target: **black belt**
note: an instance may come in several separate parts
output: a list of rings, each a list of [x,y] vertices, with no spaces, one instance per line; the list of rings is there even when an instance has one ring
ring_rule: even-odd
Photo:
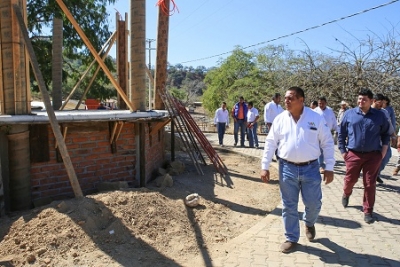
[[[316,159],[305,162],[299,162],[297,163],[286,160],[282,158],[279,159],[287,163],[292,164],[296,166],[306,166],[311,164],[316,161],[318,160]]]
[[[368,151],[357,151],[352,149],[348,149],[348,150],[353,152],[356,153],[366,154],[369,153],[382,152],[378,150]]]

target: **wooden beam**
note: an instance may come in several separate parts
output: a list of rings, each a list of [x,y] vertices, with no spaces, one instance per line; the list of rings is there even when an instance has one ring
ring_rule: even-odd
[[[62,156],[65,167],[69,177],[70,182],[76,197],[83,197],[83,194],[77,178],[74,169],[72,162],[69,156],[68,151],[61,132],[60,127],[56,118],[44,80],[40,70],[36,56],[34,52],[33,47],[26,28],[20,7],[15,4],[13,6],[17,19],[19,25],[25,42],[26,48],[30,57],[32,68],[39,86],[49,119],[54,135],[59,147],[60,152]]]
[[[111,82],[128,106],[131,112],[135,109],[134,108],[132,104],[129,100],[127,96],[122,89],[118,83],[114,78],[112,74],[101,58],[97,53],[90,41],[85,34],[82,29],[72,15],[62,0],[56,0],[58,4],[63,11],[66,16],[72,24],[92,54],[107,76]]]
[[[110,143],[111,145],[114,141],[114,139],[118,125],[118,122],[114,122],[114,124],[111,135],[110,139]]]
[[[67,126],[63,128],[63,139],[65,143],[65,141],[68,129],[68,127]],[[55,148],[59,147],[58,146],[58,143],[56,141]]]
[[[61,110],[63,110],[69,101],[72,97],[75,92],[86,76],[89,72],[93,65],[95,64],[96,60],[93,60],[82,75],[81,77],[73,88],[63,104],[62,105],[60,109]],[[111,50],[112,44],[114,42],[115,38],[116,32],[114,32],[107,41],[102,48],[98,54],[101,55],[101,54],[107,46],[107,44],[109,45],[107,51],[102,58],[103,60],[107,56],[109,51]],[[81,98],[76,107],[76,109],[78,109],[83,99],[85,95],[85,93]]]
[[[153,125],[153,128],[150,133],[150,135],[152,135],[156,133],[157,132],[171,121],[171,118],[168,119],[168,120],[157,123],[154,127]]]
[[[124,121],[121,121],[119,122],[120,126],[118,130],[117,134],[115,138],[115,143],[117,141],[119,137],[121,132],[124,125]]]
[[[128,74],[129,76],[128,59],[128,32],[127,27],[128,17],[126,12],[125,15],[125,21],[121,20],[121,14],[117,11],[116,16],[117,39],[116,52],[117,74],[119,84],[126,94],[128,94],[128,87],[129,81]],[[118,105],[119,109],[126,110],[127,106],[124,101],[121,101],[121,98],[118,94]]]

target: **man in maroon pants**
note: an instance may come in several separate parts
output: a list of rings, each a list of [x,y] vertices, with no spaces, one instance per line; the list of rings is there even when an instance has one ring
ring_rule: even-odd
[[[346,174],[344,180],[342,203],[344,207],[348,206],[350,196],[354,186],[358,180],[361,170],[363,174],[363,180],[364,190],[363,203],[364,221],[371,224],[374,220],[372,214],[375,201],[376,183],[376,179],[381,162],[389,148],[390,136],[390,124],[383,112],[371,107],[373,100],[373,93],[367,89],[362,89],[359,93],[357,102],[359,107],[348,110],[345,114],[339,127],[338,140],[338,147],[342,154],[346,165]]]

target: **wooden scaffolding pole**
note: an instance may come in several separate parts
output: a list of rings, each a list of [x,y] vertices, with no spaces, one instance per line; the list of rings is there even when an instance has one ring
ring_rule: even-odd
[[[55,115],[54,110],[51,104],[50,97],[47,91],[43,77],[40,71],[36,56],[34,52],[32,44],[29,37],[27,29],[24,22],[21,10],[19,6],[14,4],[13,6],[17,19],[21,31],[23,36],[30,59],[35,76],[39,86],[49,119],[50,123],[58,145],[70,182],[76,197],[81,197],[83,196],[73,165],[69,156],[67,148],[57,120]]]

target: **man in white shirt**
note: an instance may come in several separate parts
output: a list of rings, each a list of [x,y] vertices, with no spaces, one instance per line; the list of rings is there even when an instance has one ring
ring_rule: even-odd
[[[259,113],[257,109],[253,107],[253,102],[252,101],[248,102],[248,107],[247,120],[248,124],[247,128],[249,139],[249,147],[254,149],[254,144],[257,149],[259,146],[257,132],[258,123],[257,122],[259,118]]]
[[[321,176],[319,172],[319,165],[317,160],[320,154],[321,148],[325,154],[326,167],[323,179],[327,185],[334,179],[333,168],[335,164],[333,139],[330,130],[322,116],[313,111],[308,107],[304,107],[304,91],[298,87],[290,87],[285,94],[285,104],[286,110],[275,118],[270,131],[265,141],[264,153],[262,158],[260,175],[263,182],[268,182],[270,179],[269,167],[275,151],[278,147],[279,165],[279,182],[283,208],[282,211],[282,216],[285,232],[286,241],[281,246],[282,253],[289,253],[295,248],[300,236],[298,208],[299,194],[301,192],[302,199],[305,206],[305,210],[303,214],[303,220],[305,223],[305,230],[306,236],[310,241],[314,239],[316,233],[314,225],[316,223],[322,203]]]
[[[217,128],[219,143],[220,146],[223,146],[223,140],[226,128],[229,127],[229,113],[227,109],[226,108],[226,102],[222,102],[221,108],[218,108],[215,113],[214,122]]]
[[[333,110],[329,107],[327,105],[327,101],[325,97],[320,97],[318,101],[318,107],[312,110],[323,116],[328,126],[332,133],[337,132],[338,128],[336,117]],[[320,173],[323,174],[325,169],[324,155],[321,149],[321,154],[318,160],[320,165]]]
[[[273,122],[273,121],[277,115],[283,112],[283,109],[280,104],[281,96],[279,93],[275,93],[272,98],[272,101],[266,104],[264,108],[264,121],[267,128],[267,130],[269,130]]]

